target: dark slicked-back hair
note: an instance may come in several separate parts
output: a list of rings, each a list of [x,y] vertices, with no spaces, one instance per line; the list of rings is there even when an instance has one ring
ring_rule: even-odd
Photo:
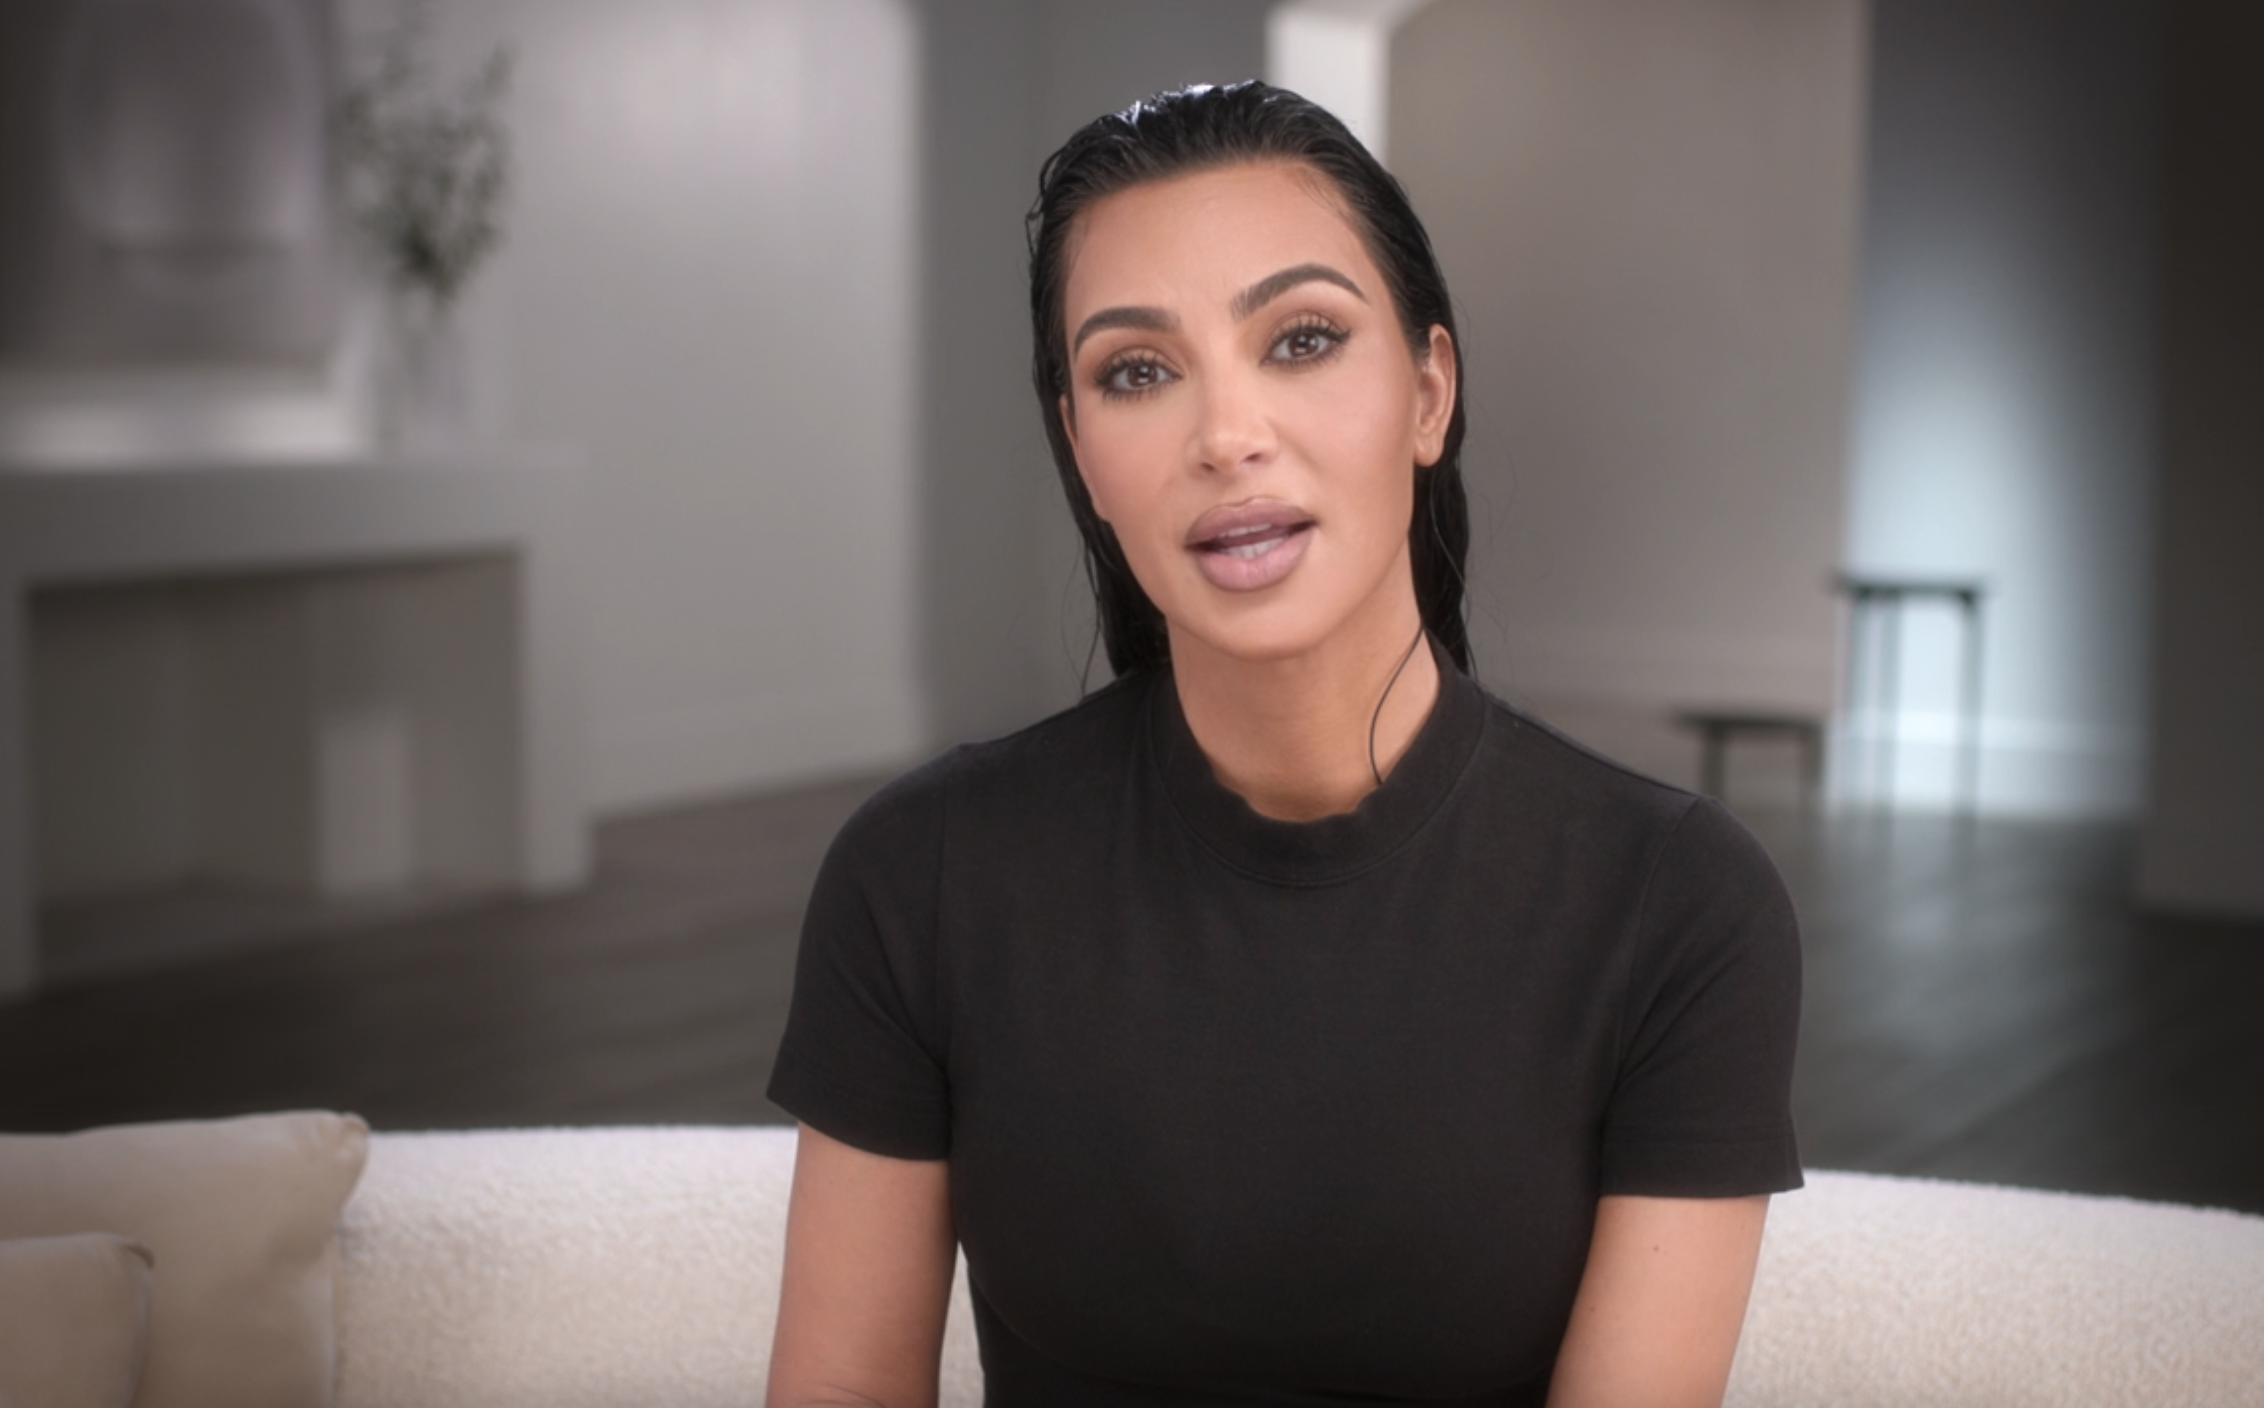
[[[1078,217],[1101,198],[1147,182],[1241,163],[1282,161],[1307,167],[1332,185],[1386,281],[1415,356],[1427,356],[1429,328],[1443,325],[1461,355],[1448,293],[1428,238],[1399,184],[1333,114],[1294,93],[1255,81],[1222,87],[1201,86],[1161,93],[1082,128],[1042,166],[1039,196],[1028,217],[1034,350],[1033,380],[1053,458],[1080,535],[1108,660],[1117,675],[1165,666],[1170,647],[1162,615],[1135,579],[1113,531],[1099,516],[1081,478],[1059,408],[1070,374],[1064,304],[1071,234]],[[1441,455],[1431,467],[1416,467],[1415,502],[1408,534],[1415,590],[1424,626],[1465,672],[1471,668],[1464,610],[1464,567],[1469,535],[1466,496],[1459,464],[1465,421],[1460,375]]]

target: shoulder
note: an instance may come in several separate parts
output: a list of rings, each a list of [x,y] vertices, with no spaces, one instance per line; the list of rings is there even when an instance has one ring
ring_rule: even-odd
[[[1615,761],[1522,710],[1488,694],[1489,713],[1479,766],[1487,771],[1487,793],[1496,805],[1530,813],[1544,829],[1567,864],[1604,867],[1642,898],[1653,919],[1733,901],[1768,910],[1789,909],[1775,864],[1747,827],[1715,799],[1660,780]]]
[[[1663,844],[1689,824],[1708,832],[1721,822],[1737,825],[1718,804],[1700,794],[1650,776],[1609,757],[1524,710],[1486,692],[1486,724],[1477,762],[1490,796],[1542,818],[1560,836]]]
[[[1017,830],[1042,830],[1059,819],[1055,814],[1095,794],[1096,771],[1128,766],[1145,723],[1147,700],[1158,676],[1143,674],[1117,680],[1066,709],[1016,731],[995,738],[958,744],[880,787],[845,823],[834,844],[835,854],[871,851],[902,858],[907,847],[936,846],[946,828],[963,833],[969,826],[1012,824]]]

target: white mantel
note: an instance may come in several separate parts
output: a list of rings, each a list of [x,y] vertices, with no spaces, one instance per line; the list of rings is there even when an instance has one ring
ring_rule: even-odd
[[[0,996],[35,990],[39,976],[33,777],[29,734],[29,631],[32,594],[59,588],[176,581],[243,581],[268,639],[305,654],[305,697],[280,711],[303,736],[287,742],[312,760],[297,815],[338,835],[313,841],[305,877],[318,887],[355,866],[356,767],[368,764],[367,729],[333,717],[334,676],[397,703],[404,716],[394,738],[419,753],[414,785],[425,789],[418,861],[451,877],[542,891],[576,884],[587,872],[578,634],[577,466],[571,456],[515,449],[469,452],[453,462],[384,460],[165,464],[0,470]],[[404,678],[371,682],[369,660],[338,663],[332,627],[375,610],[356,596],[390,569],[426,568],[410,601],[415,620],[383,668]],[[278,869],[273,825],[237,846],[270,873]],[[401,610],[398,590],[382,609]]]

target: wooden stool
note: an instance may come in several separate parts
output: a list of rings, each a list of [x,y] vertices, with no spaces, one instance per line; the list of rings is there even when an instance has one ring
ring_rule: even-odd
[[[1693,709],[1677,712],[1676,722],[1701,734],[1701,791],[1717,798],[1723,797],[1727,746],[1739,737],[1791,736],[1801,746],[1805,794],[1812,800],[1821,786],[1824,727],[1822,718],[1816,715],[1758,710]]]

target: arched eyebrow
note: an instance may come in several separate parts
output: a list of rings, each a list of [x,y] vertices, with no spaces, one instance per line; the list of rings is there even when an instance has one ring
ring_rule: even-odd
[[[1124,306],[1100,310],[1089,317],[1080,325],[1072,344],[1071,354],[1073,358],[1092,334],[1108,329],[1119,328],[1165,333],[1177,331],[1180,325],[1177,317],[1164,309],[1146,306]]]
[[[1308,282],[1323,282],[1338,286],[1366,304],[1369,300],[1356,283],[1348,276],[1325,264],[1310,262],[1286,268],[1261,280],[1236,295],[1229,305],[1234,321],[1243,321],[1290,290]],[[1088,317],[1079,327],[1072,342],[1071,355],[1074,359],[1084,342],[1098,332],[1115,328],[1164,333],[1175,332],[1181,327],[1177,317],[1165,309],[1149,306],[1120,306],[1101,310]]]
[[[1235,322],[1243,321],[1265,306],[1297,286],[1310,282],[1324,282],[1340,287],[1364,303],[1369,301],[1356,283],[1348,276],[1325,264],[1310,262],[1290,267],[1260,280],[1235,296],[1230,307]]]

